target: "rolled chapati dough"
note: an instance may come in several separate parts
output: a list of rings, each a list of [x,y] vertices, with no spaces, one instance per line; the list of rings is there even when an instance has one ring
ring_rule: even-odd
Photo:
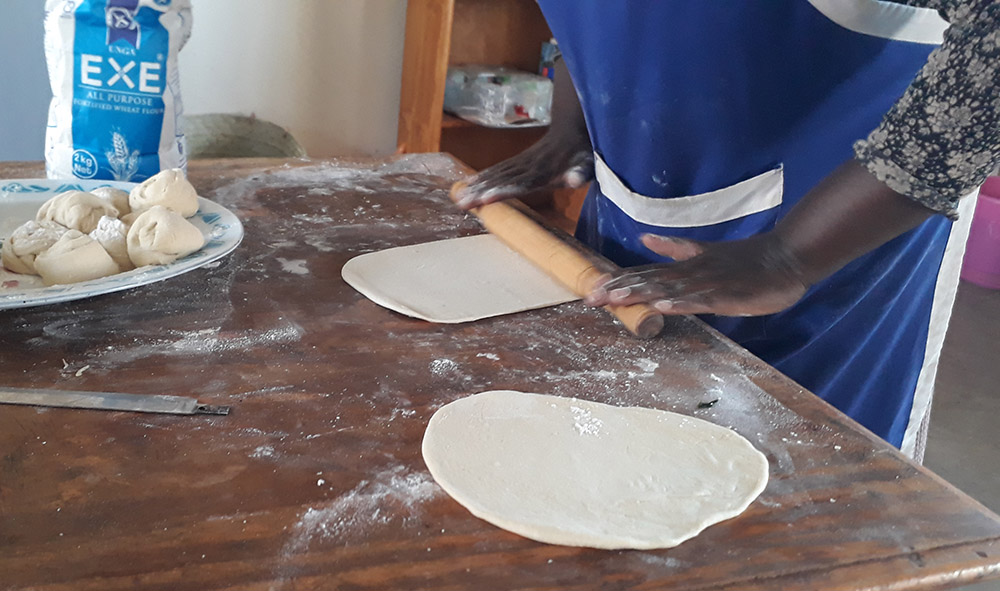
[[[457,501],[475,515],[499,527],[540,542],[608,549],[648,549],[673,547],[701,532],[706,527],[741,514],[765,487],[769,475],[766,457],[735,431],[692,417],[646,408],[624,408],[576,399],[508,391],[489,391],[458,400],[439,409],[430,419],[422,444],[423,457],[434,479]]]
[[[493,235],[486,234],[401,247],[361,255],[348,261],[342,269],[342,277],[346,282],[377,304],[406,315],[437,323],[459,323],[559,304],[577,299],[573,293],[505,245]]]

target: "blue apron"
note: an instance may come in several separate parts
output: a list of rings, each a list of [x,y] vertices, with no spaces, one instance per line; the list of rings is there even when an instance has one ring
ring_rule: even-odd
[[[663,261],[640,244],[639,235],[652,233],[712,241],[740,239],[769,230],[811,188],[852,155],[852,143],[874,129],[926,61],[947,24],[934,12],[870,0],[766,0],[730,2],[671,0],[612,2],[605,0],[540,0],[540,5],[559,44],[581,100],[597,162],[597,178],[585,202],[577,231],[578,237],[623,267]],[[704,317],[709,324],[898,447],[911,420],[915,388],[923,365],[936,281],[952,223],[941,215],[850,264],[810,290],[798,304],[783,313],[755,318]],[[850,12],[859,5],[884,9],[880,14]]]

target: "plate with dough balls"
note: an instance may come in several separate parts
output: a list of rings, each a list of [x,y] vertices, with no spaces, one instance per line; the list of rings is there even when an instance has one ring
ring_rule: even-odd
[[[243,238],[243,227],[237,217],[225,207],[198,196],[180,168],[162,171],[139,184],[101,180],[18,179],[0,180],[0,309],[22,308],[80,299],[127,289],[167,279],[208,264],[233,251]]]

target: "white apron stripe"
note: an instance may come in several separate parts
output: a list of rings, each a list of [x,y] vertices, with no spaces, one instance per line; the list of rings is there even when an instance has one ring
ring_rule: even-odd
[[[917,381],[912,408],[901,447],[902,453],[922,463],[926,434],[926,418],[930,410],[940,356],[958,287],[960,271],[974,211],[976,198],[974,194],[963,198],[959,205],[959,218],[954,224],[947,243],[936,282],[929,322],[929,329],[922,367]]]
[[[933,9],[910,6],[882,0],[808,0],[814,7],[832,21],[845,28],[858,33],[894,40],[937,45],[943,43],[943,35],[949,24]]]
[[[779,167],[737,184],[714,191],[697,195],[672,198],[652,198],[631,191],[607,165],[599,155],[595,153],[595,178],[603,194],[632,219],[643,224],[665,227],[680,228],[700,227],[726,222],[776,207],[782,203],[783,191],[783,168]]]

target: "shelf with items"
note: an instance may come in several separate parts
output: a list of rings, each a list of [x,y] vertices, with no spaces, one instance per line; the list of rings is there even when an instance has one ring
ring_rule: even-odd
[[[442,118],[441,129],[464,128],[473,127],[477,125],[476,123],[457,117],[446,112],[443,112]]]
[[[445,84],[449,65],[476,64],[510,67],[529,72],[537,71],[543,43],[551,39],[551,33],[535,0],[408,0],[402,83],[397,143],[400,152],[448,152],[478,171],[518,154],[542,137],[547,128],[491,128],[478,125],[443,112]],[[558,191],[554,199],[550,195],[528,200],[538,208],[553,208],[572,221],[576,219],[585,190]]]
[[[477,169],[493,164],[519,151],[510,149],[519,146],[524,149],[541,136],[545,131],[518,129],[497,129],[481,127],[443,112],[444,90],[448,66],[463,64],[478,64],[509,67],[530,72],[537,70],[542,44],[552,36],[537,5],[533,0],[411,0],[408,4],[397,146],[401,152],[447,151]]]

